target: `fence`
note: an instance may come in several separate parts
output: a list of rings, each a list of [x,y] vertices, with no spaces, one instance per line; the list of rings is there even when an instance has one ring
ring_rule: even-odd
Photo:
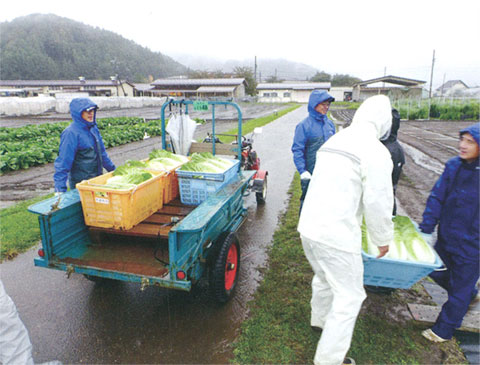
[[[406,99],[392,100],[392,106],[398,110],[402,119],[413,120],[426,120],[430,119],[447,120],[479,120],[480,110],[480,100],[477,98],[456,98],[451,97],[447,98],[417,99]]]
[[[0,97],[0,115],[5,116],[18,116],[37,115],[49,112],[64,113],[69,113],[69,105],[73,96],[61,98],[47,97],[42,96],[25,98],[17,97]],[[90,99],[98,105],[100,109],[106,110],[109,109],[136,108],[155,106],[161,106],[167,99],[163,97],[158,98],[150,97],[90,97]]]

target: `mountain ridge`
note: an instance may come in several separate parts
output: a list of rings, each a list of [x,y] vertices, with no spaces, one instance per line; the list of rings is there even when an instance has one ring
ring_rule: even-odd
[[[183,65],[159,52],[154,52],[113,32],[52,14],[31,14],[23,17],[16,18],[9,22],[0,23],[0,51],[2,55],[2,67],[0,71],[0,78],[4,80],[22,79],[26,80],[43,79],[75,79],[81,75],[89,79],[108,79],[111,75],[134,82],[146,82],[154,79],[185,74],[189,70]]]

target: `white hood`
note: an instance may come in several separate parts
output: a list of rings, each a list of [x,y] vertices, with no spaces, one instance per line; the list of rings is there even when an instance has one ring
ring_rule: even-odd
[[[364,125],[368,124],[375,128],[377,138],[387,137],[391,128],[392,122],[392,110],[389,98],[383,95],[378,95],[369,98],[364,101],[356,112],[352,121],[351,126],[366,128]]]

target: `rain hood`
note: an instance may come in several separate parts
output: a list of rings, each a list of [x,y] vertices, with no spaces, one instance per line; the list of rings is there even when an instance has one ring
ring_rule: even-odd
[[[308,111],[309,115],[318,120],[324,120],[326,117],[326,115],[319,113],[315,110],[315,107],[319,104],[325,101],[329,101],[333,102],[335,100],[333,96],[331,96],[328,92],[319,90],[313,90],[309,98],[308,109]]]
[[[367,128],[375,132],[376,138],[388,137],[388,135],[392,125],[392,111],[389,98],[383,95],[376,95],[365,100],[356,112],[351,123],[351,127],[356,127]]]
[[[475,140],[478,145],[480,145],[479,141],[480,129],[480,122],[469,126],[465,128],[460,131],[460,135],[464,134],[465,133],[469,133]]]
[[[93,122],[89,122],[83,119],[81,115],[83,111],[87,109],[92,108],[98,109],[98,105],[94,103],[91,99],[87,98],[76,98],[71,101],[70,106],[70,111],[72,118],[75,122],[79,122],[86,125],[88,128],[96,124],[96,112],[95,114]]]

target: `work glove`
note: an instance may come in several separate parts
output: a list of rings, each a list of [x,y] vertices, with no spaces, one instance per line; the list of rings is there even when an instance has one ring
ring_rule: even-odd
[[[432,246],[433,242],[433,237],[432,233],[426,233],[421,231],[418,225],[415,221],[412,221],[413,224],[417,232],[420,233],[420,234],[424,240],[428,245]]]
[[[300,176],[301,180],[310,180],[311,178],[311,174],[307,171],[303,172]]]

